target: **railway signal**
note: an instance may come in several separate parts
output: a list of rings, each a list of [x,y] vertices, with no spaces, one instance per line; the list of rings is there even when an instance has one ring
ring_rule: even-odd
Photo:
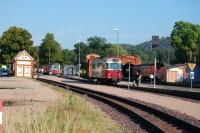
[[[152,41],[151,46],[152,50],[158,47],[160,43],[159,36],[152,36]]]

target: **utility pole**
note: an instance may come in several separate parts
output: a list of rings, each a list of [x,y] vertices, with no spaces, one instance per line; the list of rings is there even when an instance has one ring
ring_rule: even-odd
[[[50,64],[50,42],[49,44],[49,66]]]
[[[79,71],[78,74],[78,78],[80,78],[80,66],[81,68],[80,63],[80,41],[78,45],[79,45],[79,58],[78,71]]]
[[[117,58],[119,58],[119,50],[118,37],[118,30],[117,32]]]
[[[156,88],[156,66],[157,68],[156,64],[157,60],[156,59],[156,50],[155,52],[155,56],[154,69],[154,83],[153,87]]]
[[[169,39],[169,44],[168,57],[168,67],[170,67],[170,50],[171,44]]]

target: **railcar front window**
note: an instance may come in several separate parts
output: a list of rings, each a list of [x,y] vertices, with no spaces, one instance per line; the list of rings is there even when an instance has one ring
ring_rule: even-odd
[[[59,69],[59,65],[54,65],[53,64],[52,69]]]
[[[106,68],[109,69],[121,69],[121,64],[119,63],[106,63]]]

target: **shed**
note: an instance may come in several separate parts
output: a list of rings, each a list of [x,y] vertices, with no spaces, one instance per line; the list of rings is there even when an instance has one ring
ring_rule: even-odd
[[[64,68],[64,75],[66,75],[73,76],[78,75],[78,66],[76,65],[65,65]]]
[[[166,82],[183,82],[184,78],[185,65],[183,64],[178,64],[171,66],[166,72]]]
[[[13,72],[14,76],[19,77],[32,77],[34,73],[34,58],[29,55],[24,49],[23,51],[21,51],[14,57],[13,62]]]

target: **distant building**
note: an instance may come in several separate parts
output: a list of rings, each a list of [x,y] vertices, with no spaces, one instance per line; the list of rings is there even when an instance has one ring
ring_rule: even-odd
[[[188,64],[188,63],[184,64],[177,64],[173,65],[169,68],[166,70],[166,74],[165,74],[166,76],[165,79],[166,77],[165,81],[168,82],[187,82],[187,83],[191,82],[190,75],[191,70]],[[194,77],[193,82],[196,83],[200,83],[200,67],[197,65],[196,65],[193,71],[194,73]]]
[[[170,68],[166,70],[166,82],[174,82],[172,83],[179,82],[183,82],[184,81],[186,65],[184,64],[177,64],[170,67]]]
[[[65,65],[64,68],[63,74],[66,75],[71,76],[75,76],[76,75],[77,77],[78,73],[78,66],[76,65]]]
[[[34,73],[34,58],[29,55],[25,50],[24,50],[20,52],[14,57],[13,62],[13,72],[14,76],[19,77],[32,77]]]

